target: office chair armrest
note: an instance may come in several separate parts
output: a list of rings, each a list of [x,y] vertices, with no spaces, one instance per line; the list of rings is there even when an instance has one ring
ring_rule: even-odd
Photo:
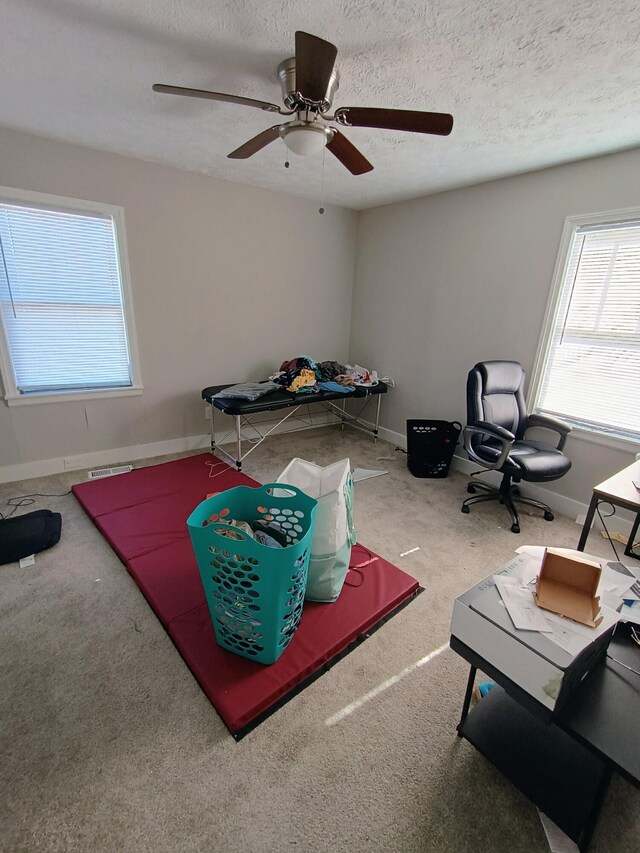
[[[471,460],[481,465],[488,470],[499,470],[507,460],[515,439],[514,434],[503,428],[497,425],[482,421],[478,421],[472,426],[466,426],[464,430],[464,448]],[[493,463],[478,456],[475,451],[472,444],[472,438],[477,435],[487,435],[496,440],[503,446],[499,456]]]
[[[484,421],[476,421],[472,427],[468,425],[467,429],[475,429],[477,432],[490,434],[491,436],[500,440],[508,441],[512,443],[515,439],[515,435],[507,429],[492,423]]]
[[[537,414],[530,414],[527,419],[527,425],[525,431],[531,428],[545,428],[558,433],[560,437],[557,445],[557,449],[562,452],[564,448],[568,434],[572,431],[572,427],[563,421],[559,419],[545,415]]]

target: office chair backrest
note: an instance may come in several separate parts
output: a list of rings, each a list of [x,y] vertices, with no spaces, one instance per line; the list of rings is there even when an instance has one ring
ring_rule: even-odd
[[[469,372],[467,382],[467,424],[472,425],[478,421],[484,421],[501,426],[513,433],[517,439],[521,439],[526,425],[527,415],[524,398],[525,371],[518,362],[494,360],[479,363]]]

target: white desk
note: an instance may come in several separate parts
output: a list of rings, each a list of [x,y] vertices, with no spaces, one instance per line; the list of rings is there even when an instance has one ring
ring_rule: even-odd
[[[636,513],[636,517],[632,527],[631,533],[624,551],[625,555],[640,558],[640,553],[633,552],[633,546],[640,522],[640,492],[633,486],[633,481],[640,481],[640,459],[595,487],[585,519],[577,549],[583,551],[586,544],[596,509],[601,502],[613,504],[630,510]]]

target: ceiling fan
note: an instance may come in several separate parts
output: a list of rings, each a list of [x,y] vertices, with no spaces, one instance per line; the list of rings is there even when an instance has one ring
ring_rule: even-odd
[[[340,107],[331,115],[327,115],[339,83],[339,74],[335,66],[337,47],[318,37],[298,30],[295,34],[295,56],[285,60],[278,65],[277,74],[280,81],[285,109],[276,104],[235,95],[154,83],[152,91],[213,100],[253,107],[284,116],[296,115],[295,119],[274,125],[258,134],[228,155],[230,159],[247,159],[277,139],[282,138],[288,148],[298,155],[308,155],[326,148],[355,176],[371,171],[374,167],[355,146],[330,121],[342,126],[378,128],[447,136],[451,131],[454,119],[448,114],[408,110],[361,107]]]

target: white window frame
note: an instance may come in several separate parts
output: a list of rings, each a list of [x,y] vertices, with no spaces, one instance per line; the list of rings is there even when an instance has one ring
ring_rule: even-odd
[[[573,215],[566,218],[564,224],[543,323],[527,397],[527,407],[530,412],[539,412],[538,404],[545,366],[551,346],[551,340],[575,234],[579,228],[586,226],[623,224],[623,222],[640,220],[640,208],[626,208],[617,210],[591,214]],[[573,425],[571,437],[629,452],[637,452],[639,444],[635,441],[582,425]]]
[[[128,344],[132,385],[125,388],[112,388],[56,392],[50,391],[26,394],[21,394],[16,387],[12,359],[3,324],[0,321],[0,368],[4,389],[4,399],[9,406],[30,405],[52,402],[74,401],[140,395],[143,391],[140,368],[125,229],[124,208],[104,203],[0,186],[0,202],[4,202],[71,213],[84,214],[95,213],[112,218],[114,228],[123,300],[123,314]]]

